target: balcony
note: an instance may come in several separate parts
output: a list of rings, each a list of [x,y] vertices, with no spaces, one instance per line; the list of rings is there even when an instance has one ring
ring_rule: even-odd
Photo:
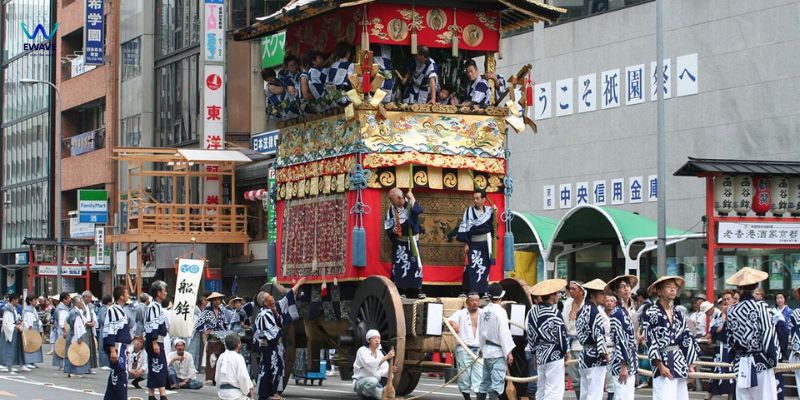
[[[129,213],[128,220],[128,234],[135,236],[165,235],[186,237],[190,240],[193,236],[198,242],[205,243],[204,236],[213,236],[217,239],[222,238],[216,243],[241,243],[243,237],[247,238],[247,206],[241,205],[174,204],[142,202],[137,199],[132,199],[127,201]]]
[[[62,70],[62,81],[66,81],[76,77],[92,70],[96,68],[97,66],[85,64],[85,59],[84,55],[80,55],[61,62]]]
[[[75,135],[64,140],[70,152],[69,157],[74,157],[97,150],[105,148],[105,128],[101,128]]]

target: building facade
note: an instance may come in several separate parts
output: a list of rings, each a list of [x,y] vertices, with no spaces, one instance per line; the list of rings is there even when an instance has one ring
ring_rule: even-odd
[[[650,188],[656,174],[656,109],[654,81],[656,54],[655,2],[624,2],[634,4],[597,15],[570,20],[504,39],[504,59],[498,62],[499,71],[510,76],[525,64],[532,64],[535,102],[532,114],[540,132],[510,136],[511,172],[515,179],[513,208],[558,220],[584,204],[620,209],[655,221],[657,213],[656,195]],[[800,48],[800,31],[793,26],[800,10],[797,1],[773,0],[760,3],[680,0],[666,2],[664,11],[667,90],[665,104],[667,173],[666,182],[667,225],[680,233],[704,233],[705,180],[671,176],[689,157],[799,161],[797,130],[800,114],[796,107],[800,84],[800,60],[795,56]],[[787,272],[785,280],[770,285],[770,290],[786,292],[796,284],[787,276],[795,258],[793,252],[774,250],[727,251],[717,254],[715,276],[717,290],[730,270],[747,264],[766,270],[777,264]],[[609,275],[622,273],[625,265],[618,242],[611,241],[562,257],[570,276]],[[668,248],[668,271],[680,274],[698,274],[687,288],[701,289],[705,268],[703,239],[688,239]],[[653,251],[642,258],[640,267],[646,282],[656,269]],[[555,5],[568,6],[586,2],[554,1]],[[553,247],[560,246],[556,236]]]

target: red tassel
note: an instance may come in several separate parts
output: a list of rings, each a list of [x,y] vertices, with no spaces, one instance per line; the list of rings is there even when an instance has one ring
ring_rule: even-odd
[[[531,106],[532,106],[534,101],[533,88],[531,80],[528,77],[527,81],[526,90],[525,96],[526,94],[526,105],[530,107]]]
[[[321,286],[321,296],[322,298],[326,298],[328,297],[328,293],[327,282],[323,282]]]

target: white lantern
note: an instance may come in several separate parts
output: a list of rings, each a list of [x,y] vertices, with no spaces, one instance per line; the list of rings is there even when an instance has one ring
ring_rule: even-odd
[[[730,175],[722,175],[714,178],[714,207],[719,215],[726,216],[732,211],[734,202],[734,178]]]
[[[745,175],[738,175],[734,177],[734,209],[739,216],[745,216],[750,212],[752,205],[752,201],[754,190],[752,177]]]
[[[792,216],[800,216],[800,177],[794,177],[789,180],[789,191],[788,189],[789,199],[787,205],[787,209]]]
[[[778,176],[774,176],[771,180],[770,212],[777,217],[783,216],[787,212],[789,197],[789,179],[786,177]]]

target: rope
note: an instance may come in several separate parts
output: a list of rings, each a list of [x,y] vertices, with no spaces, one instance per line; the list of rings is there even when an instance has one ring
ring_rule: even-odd
[[[418,335],[416,331],[417,320],[418,314],[418,308],[420,304],[431,302],[437,302],[439,298],[426,298],[424,299],[420,299],[415,301],[412,305],[412,311],[411,320],[413,325],[411,331],[412,337],[417,337]]]
[[[402,398],[404,397],[396,397],[396,399],[411,400],[416,400],[423,397],[434,393],[440,390],[453,383],[465,372],[469,371],[472,366],[480,360],[479,358],[475,358],[471,363],[461,370],[452,378],[438,387],[432,390],[410,397]]]
[[[688,375],[688,379],[726,380],[738,379],[735,373],[720,373],[698,372],[690,372]],[[779,373],[792,371],[800,369],[800,363],[781,363],[774,368],[774,372]],[[653,372],[646,369],[639,368],[638,371],[642,376],[651,377],[653,376]],[[714,363],[704,363],[707,364],[716,364]],[[715,363],[719,365],[724,363]]]

